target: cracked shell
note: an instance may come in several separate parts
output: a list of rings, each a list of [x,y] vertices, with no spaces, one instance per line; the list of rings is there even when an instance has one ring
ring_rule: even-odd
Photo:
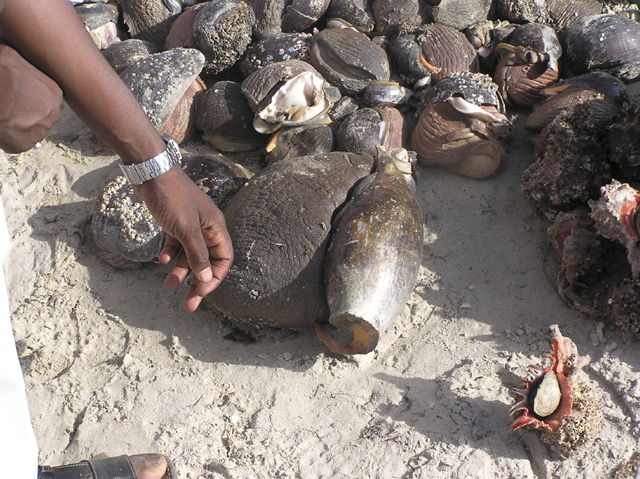
[[[352,95],[361,93],[368,85],[375,81],[388,81],[390,77],[390,68],[386,53],[382,48],[371,41],[366,35],[348,28],[329,28],[315,34],[312,39],[311,62],[316,69],[332,84],[340,88],[342,93]]]

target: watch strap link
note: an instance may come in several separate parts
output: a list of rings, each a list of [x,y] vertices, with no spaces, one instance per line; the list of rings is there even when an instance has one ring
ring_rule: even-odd
[[[165,150],[151,159],[141,163],[126,165],[121,161],[119,165],[124,175],[132,185],[139,185],[145,182],[158,177],[167,172],[182,159],[178,145],[166,134],[161,134],[167,145]]]

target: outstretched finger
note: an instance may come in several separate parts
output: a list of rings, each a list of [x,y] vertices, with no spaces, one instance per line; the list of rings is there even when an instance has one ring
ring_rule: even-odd
[[[182,246],[179,241],[175,238],[171,236],[167,235],[165,241],[163,248],[158,258],[158,259],[161,264],[168,264],[172,260],[177,257],[181,250],[182,250]]]
[[[180,252],[177,260],[174,266],[168,274],[165,279],[164,284],[167,289],[172,290],[174,289],[185,280],[190,270],[187,258],[184,252]]]
[[[195,312],[198,307],[203,299],[204,296],[197,293],[198,286],[202,285],[207,283],[201,283],[198,279],[194,277],[190,288],[185,296],[183,304],[184,309],[188,312]]]

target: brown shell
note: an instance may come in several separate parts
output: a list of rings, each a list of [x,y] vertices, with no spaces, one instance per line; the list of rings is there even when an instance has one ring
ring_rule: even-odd
[[[251,151],[263,147],[266,141],[266,137],[256,132],[253,126],[254,113],[241,89],[240,83],[225,81],[213,84],[202,97],[198,103],[196,125],[204,133],[203,139],[221,151]]]
[[[492,177],[500,173],[506,164],[506,155],[498,140],[479,122],[474,122],[464,115],[458,112],[447,102],[429,103],[422,112],[411,138],[411,146],[418,156],[418,163],[424,166],[438,166],[452,172],[475,179],[483,179]]]
[[[538,62],[531,65],[520,65],[515,62],[516,54],[511,52],[507,55],[504,55],[498,63],[493,77],[495,82],[499,86],[499,90],[505,101],[509,106],[530,107],[541,102],[547,97],[541,91],[558,81],[559,71],[555,71],[544,62]]]
[[[374,30],[375,26],[375,21],[372,9],[373,0],[331,0],[327,13],[327,18],[338,18],[343,20],[363,31],[370,32]]]
[[[547,11],[552,24],[560,38],[563,39],[569,26],[575,21],[581,18],[602,13],[602,3],[597,0],[547,0]]]
[[[272,64],[259,69],[244,79],[241,85],[242,91],[247,98],[250,106],[254,112],[258,110],[260,103],[264,100],[274,87],[293,78],[301,73],[308,72],[318,73],[314,67],[305,62],[297,60],[288,60],[286,61]]]
[[[432,81],[436,82],[454,73],[463,72],[479,72],[479,60],[476,51],[464,35],[452,27],[436,24],[429,24],[421,27],[423,32],[417,39],[424,58],[428,63],[439,70],[432,73]]]
[[[255,24],[253,28],[253,34],[256,39],[261,39],[277,35],[282,32],[282,19],[287,4],[287,0],[250,0],[248,3],[253,10],[255,17]]]
[[[330,153],[334,148],[334,136],[331,128],[327,125],[307,125],[299,127],[292,127],[284,129],[274,135],[276,137],[271,141],[276,143],[270,148],[266,148],[268,152],[267,159],[269,165],[277,161],[306,156],[324,154]]]
[[[388,81],[390,77],[390,68],[386,52],[379,46],[374,43],[365,35],[352,29],[330,28],[319,32],[312,37],[311,63],[329,82],[338,87],[345,94],[357,94],[364,90],[372,81]]]
[[[411,127],[404,114],[400,112],[397,108],[389,107],[380,108],[389,120],[389,129],[386,142],[383,146],[388,150],[408,147],[409,140],[409,136],[411,132]]]
[[[195,118],[196,120],[196,106],[200,95],[207,89],[205,84],[198,76],[187,89],[160,131],[162,133],[166,133],[178,143],[182,143],[187,140],[193,137],[196,131]]]
[[[167,35],[165,42],[165,49],[168,49],[180,47],[189,48],[196,48],[193,41],[192,32],[193,23],[199,11],[207,4],[201,3],[185,10],[179,15],[173,23],[170,30]]]

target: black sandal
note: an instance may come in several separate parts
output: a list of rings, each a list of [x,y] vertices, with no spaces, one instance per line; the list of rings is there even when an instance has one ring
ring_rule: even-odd
[[[73,464],[53,467],[47,466],[38,466],[38,479],[138,479],[128,455],[121,456],[88,460]],[[165,457],[167,464],[167,470],[161,479],[177,479],[178,477],[174,467],[170,460]]]

